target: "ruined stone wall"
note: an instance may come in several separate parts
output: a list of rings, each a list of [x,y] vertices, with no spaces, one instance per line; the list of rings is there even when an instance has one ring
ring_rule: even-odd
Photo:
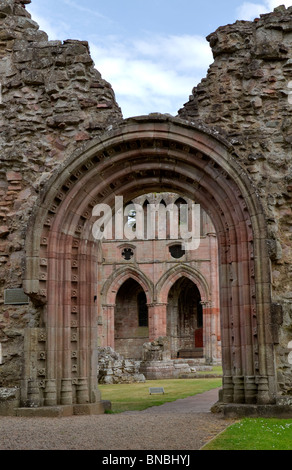
[[[292,74],[292,7],[288,8],[281,6],[271,13],[263,15],[252,22],[239,21],[232,25],[221,27],[207,38],[213,51],[214,61],[209,70],[206,78],[194,89],[189,101],[179,112],[180,117],[189,121],[199,120],[223,134],[233,145],[236,150],[235,158],[252,180],[260,197],[265,211],[269,232],[268,244],[272,268],[272,289],[274,333],[274,340],[277,345],[277,365],[279,385],[283,393],[291,394],[292,378],[292,368],[288,360],[289,349],[288,345],[292,338],[292,209],[292,102],[291,98]]]
[[[44,183],[68,156],[70,156],[86,142],[102,133],[107,128],[122,119],[121,111],[116,102],[114,93],[111,87],[94,67],[87,42],[72,40],[62,41],[49,41],[46,33],[41,31],[25,7],[31,0],[0,0],[0,211],[0,342],[2,346],[2,354],[0,358],[0,387],[14,384],[20,377],[19,361],[23,353],[23,328],[29,326],[39,326],[39,310],[31,302],[29,306],[14,306],[4,305],[4,290],[8,288],[21,288],[22,284],[25,231],[31,210]]]

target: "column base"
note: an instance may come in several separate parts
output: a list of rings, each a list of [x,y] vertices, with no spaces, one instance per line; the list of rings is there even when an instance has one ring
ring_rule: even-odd
[[[213,412],[222,412],[225,419],[226,418],[233,418],[238,419],[251,417],[252,418],[273,418],[292,419],[292,407],[288,405],[265,405],[253,404],[255,405],[247,404],[228,404],[216,403],[213,408]]]
[[[59,417],[57,418],[73,416],[98,415],[104,414],[107,409],[108,411],[111,407],[110,402],[106,401],[102,401],[94,404],[85,404],[79,405],[77,404],[61,406],[63,405],[31,408],[17,408],[15,411],[15,415],[18,417]]]

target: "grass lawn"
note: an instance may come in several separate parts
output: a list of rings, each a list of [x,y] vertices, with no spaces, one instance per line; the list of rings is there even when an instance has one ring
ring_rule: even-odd
[[[99,385],[103,400],[110,400],[112,404],[112,412],[117,413],[136,410],[143,410],[152,406],[156,406],[179,399],[195,395],[222,386],[222,378],[197,378],[195,379],[160,380],[148,381],[144,383],[109,385]],[[149,387],[163,387],[165,393],[160,395],[149,395]]]
[[[287,450],[292,450],[292,420],[278,419],[271,418],[267,419],[259,418],[246,418],[232,425],[225,431],[205,446],[202,450]]]

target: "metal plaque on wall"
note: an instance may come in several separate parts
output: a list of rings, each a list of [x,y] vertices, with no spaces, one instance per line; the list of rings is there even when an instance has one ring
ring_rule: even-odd
[[[29,297],[24,293],[23,289],[19,288],[15,288],[17,289],[6,289],[4,292],[4,304],[7,305],[24,305],[29,304]]]

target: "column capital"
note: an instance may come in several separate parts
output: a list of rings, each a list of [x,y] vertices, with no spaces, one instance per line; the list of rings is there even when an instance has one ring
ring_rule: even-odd
[[[200,303],[203,307],[208,308],[212,308],[213,306],[213,302],[211,301],[201,301]]]
[[[168,303],[156,302],[158,303],[154,302],[153,302],[148,304],[147,305],[147,306],[153,308],[153,307],[166,306],[168,305]]]
[[[102,308],[106,309],[111,308],[115,308],[116,305],[114,304],[102,304]]]

